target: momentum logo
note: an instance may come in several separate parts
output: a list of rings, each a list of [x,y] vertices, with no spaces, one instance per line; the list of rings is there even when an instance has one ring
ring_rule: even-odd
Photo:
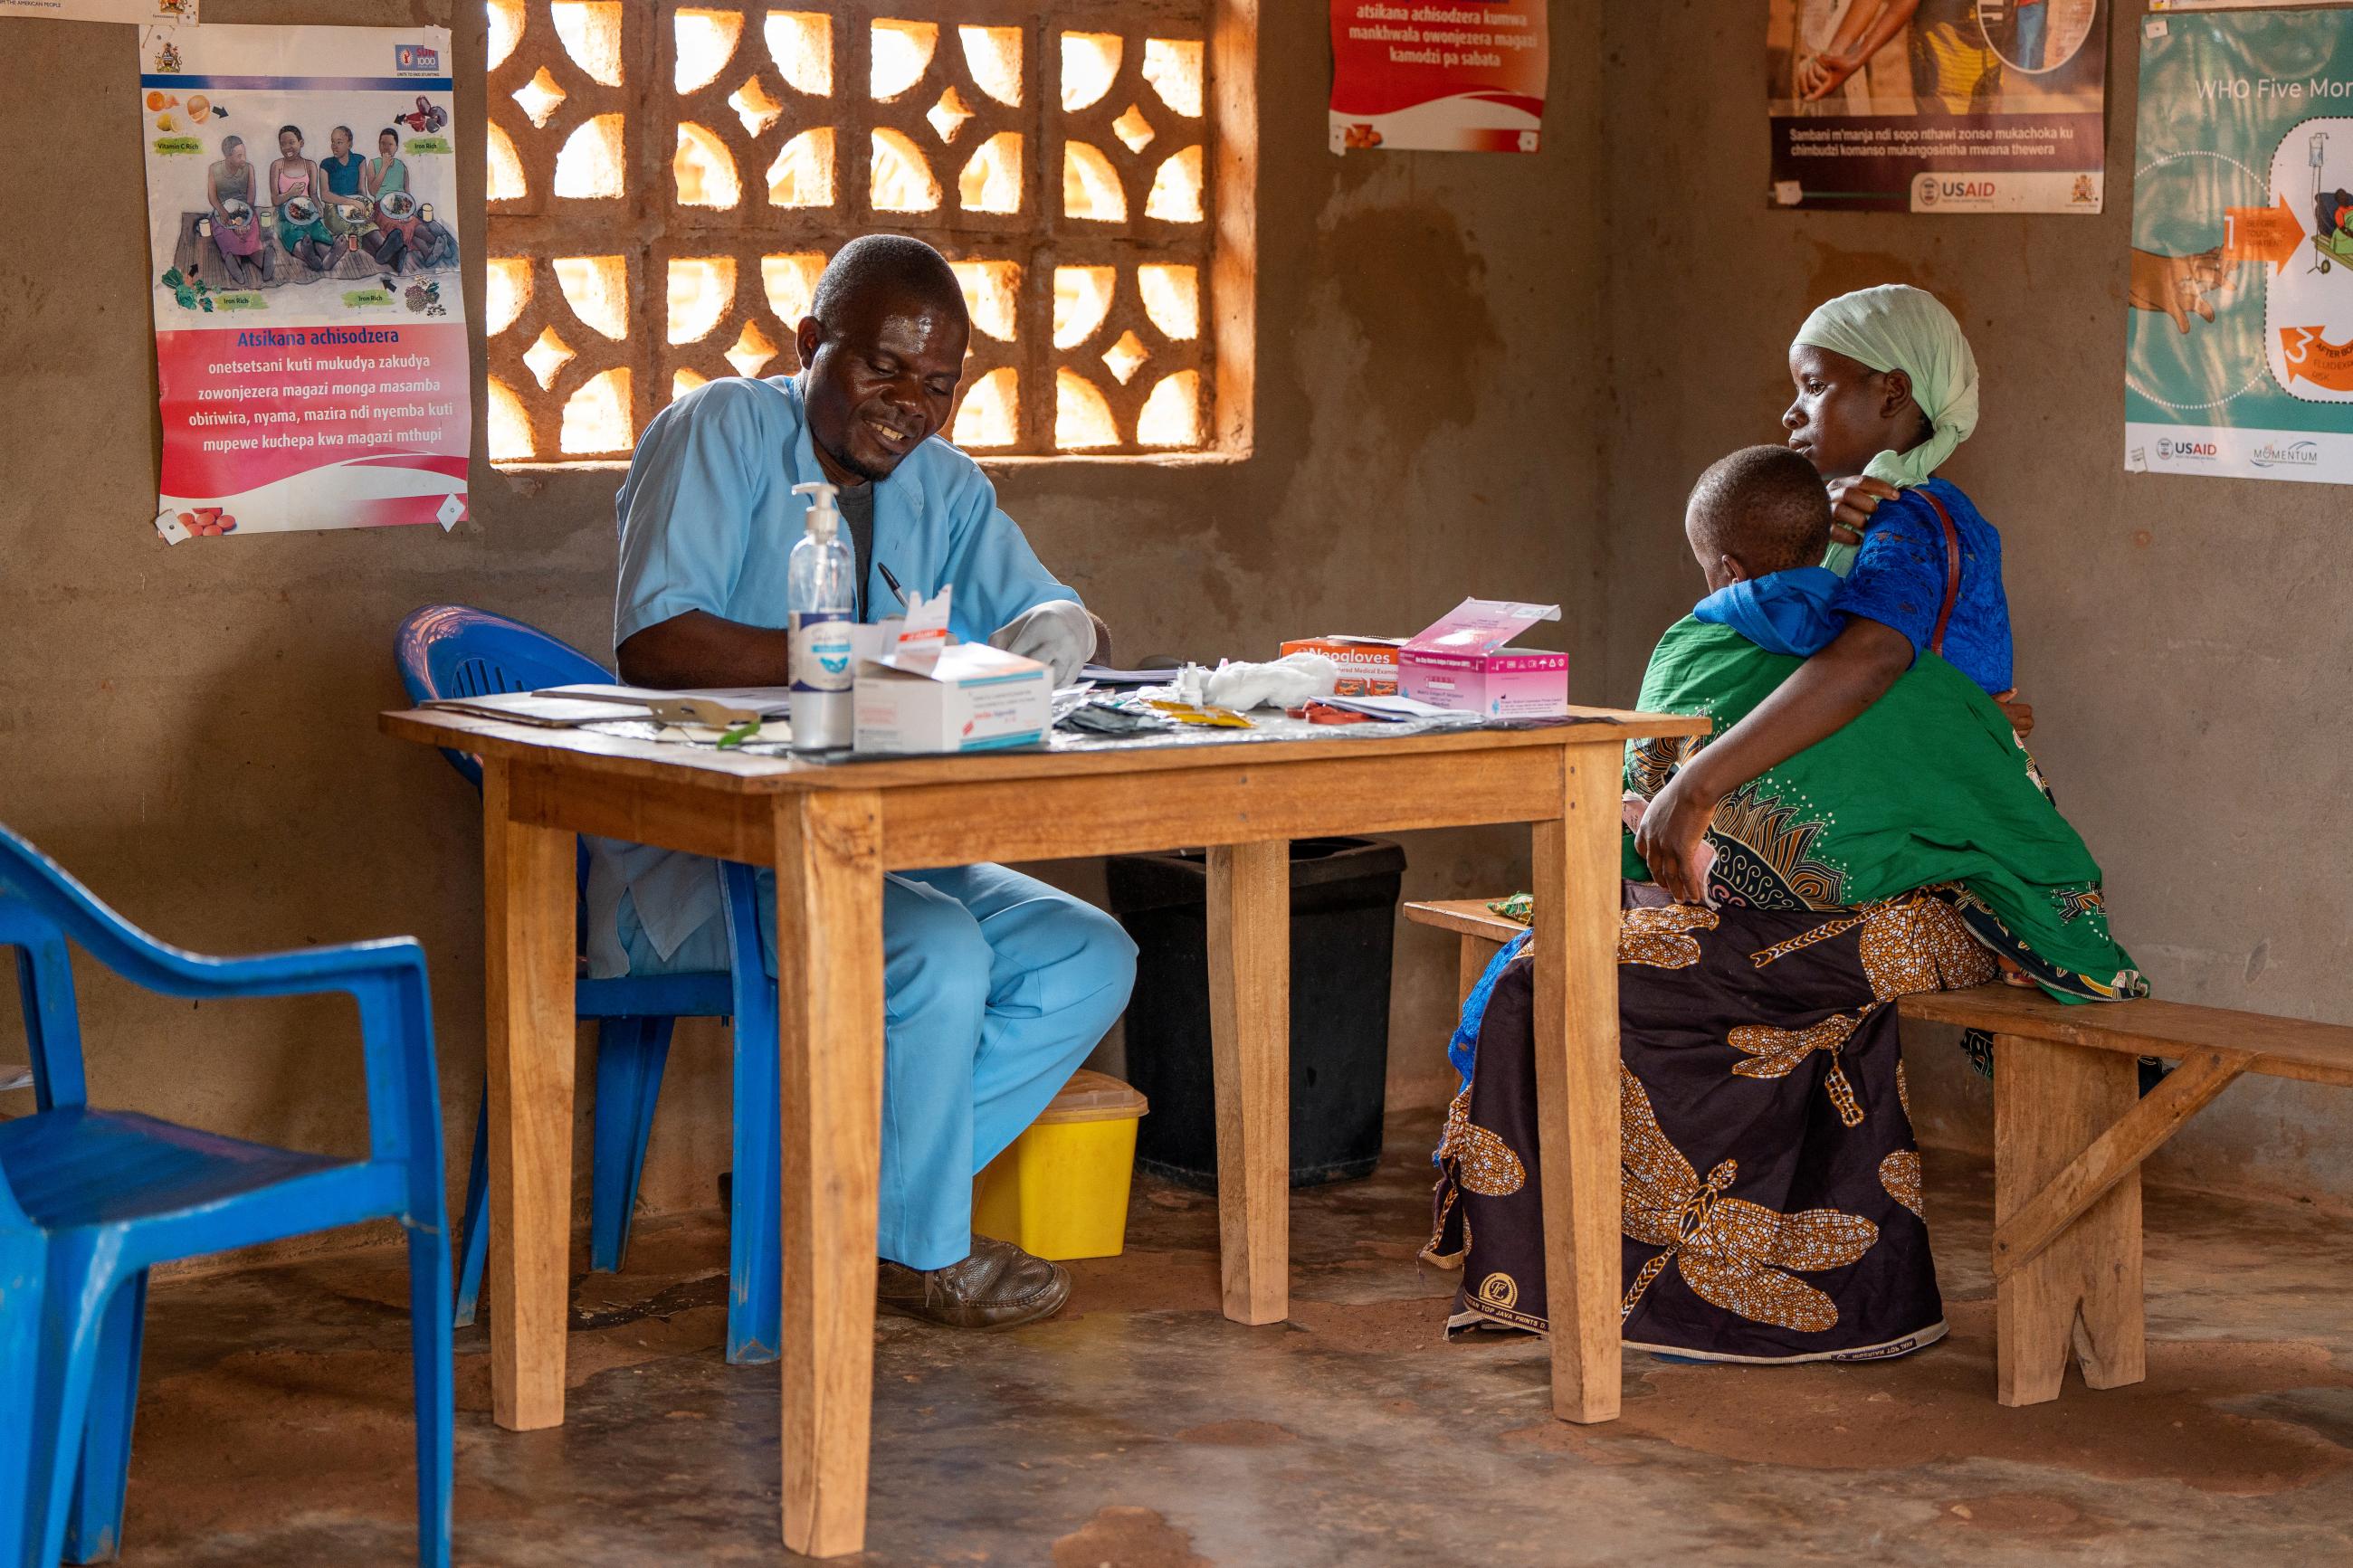
[[[2251,452],[2250,462],[2257,468],[2316,466],[2318,461],[2317,443],[2307,439],[2294,442],[2284,447],[2274,442],[2267,441]]]
[[[438,48],[415,43],[396,45],[396,70],[398,75],[438,76],[443,74]]]

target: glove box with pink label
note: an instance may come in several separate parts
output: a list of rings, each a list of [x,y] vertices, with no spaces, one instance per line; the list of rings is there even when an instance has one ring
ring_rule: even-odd
[[[1436,707],[1499,720],[1566,717],[1567,654],[1507,647],[1512,639],[1537,622],[1560,619],[1559,606],[1469,598],[1436,623],[1405,643],[1397,655],[1399,693]]]

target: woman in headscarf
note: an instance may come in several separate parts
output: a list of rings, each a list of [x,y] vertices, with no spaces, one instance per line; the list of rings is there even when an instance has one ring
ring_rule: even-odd
[[[2098,864],[2051,801],[2003,714],[1968,676],[1931,652],[1854,721],[1718,804],[1707,833],[1709,905],[1671,903],[1630,856],[1617,950],[1622,1136],[1622,1334],[1629,1344],[1683,1357],[1755,1363],[1885,1359],[1931,1344],[1945,1332],[1898,1038],[1897,1006],[1905,994],[1986,984],[2005,961],[2062,1002],[2092,1003],[2145,994],[2147,984],[2109,931]],[[1520,938],[1482,975],[1450,1054],[1466,1075],[1440,1145],[1430,1261],[1463,1269],[1450,1327],[1547,1328],[1536,1105],[1534,963]],[[1755,584],[1754,606],[1804,607],[1820,578],[1831,510],[1818,475],[1786,448],[1735,453],[1703,477],[1687,510],[1686,533],[1712,592],[1658,644],[1638,704],[1648,710],[1704,714],[1735,729],[1799,667],[1783,632],[1807,618],[1721,615],[1727,587]],[[1699,764],[1722,740],[1678,738],[1630,745],[1624,784],[1640,799]]]
[[[1823,563],[1846,579],[1829,606],[1842,627],[1744,719],[1676,774],[1650,805],[1636,843],[1659,884],[1679,901],[1701,903],[1705,896],[1695,857],[1717,804],[1778,765],[1839,731],[1883,696],[1924,650],[1935,649],[2002,706],[2021,735],[2031,730],[2031,709],[2014,701],[2010,627],[2001,574],[2000,537],[1957,485],[1935,473],[1978,424],[1978,385],[1975,357],[1953,314],[1929,292],[1892,284],[1831,299],[1806,319],[1788,353],[1795,396],[1782,418],[1789,447],[1808,458],[1831,488],[1836,541]]]

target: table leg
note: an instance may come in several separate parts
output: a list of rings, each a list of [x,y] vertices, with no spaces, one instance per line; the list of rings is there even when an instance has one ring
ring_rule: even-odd
[[[1223,1309],[1227,1318],[1247,1324],[1273,1323],[1288,1316],[1288,1068],[1290,929],[1289,843],[1276,840],[1211,847],[1208,866],[1208,943],[1218,1145]]]
[[[810,1556],[837,1556],[862,1550],[868,1484],[883,1055],[881,893],[880,798],[872,793],[811,791],[782,798],[775,818],[782,1126],[782,1534],[787,1548]]]
[[[576,889],[575,835],[509,820],[509,764],[488,758],[483,776],[490,1239],[488,1259],[494,1416],[510,1431],[560,1426],[564,1417],[572,1200],[573,1100],[575,1070],[574,926]]]
[[[1565,748],[1562,816],[1535,825],[1533,834],[1535,974],[1535,1033],[1546,1280],[1555,1415],[1569,1422],[1596,1422],[1616,1418],[1620,1404],[1620,1200],[1617,973],[1620,746],[1587,743]]]

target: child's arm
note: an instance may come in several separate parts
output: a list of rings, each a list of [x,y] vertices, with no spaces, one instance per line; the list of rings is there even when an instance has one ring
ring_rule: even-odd
[[[1704,902],[1704,868],[1698,862],[1703,838],[1719,800],[1846,725],[1886,691],[1915,660],[1915,645],[1904,632],[1858,615],[1832,642],[1793,672],[1781,686],[1736,724],[1691,758],[1652,800],[1636,836],[1636,848],[1660,884],[1680,902]]]

